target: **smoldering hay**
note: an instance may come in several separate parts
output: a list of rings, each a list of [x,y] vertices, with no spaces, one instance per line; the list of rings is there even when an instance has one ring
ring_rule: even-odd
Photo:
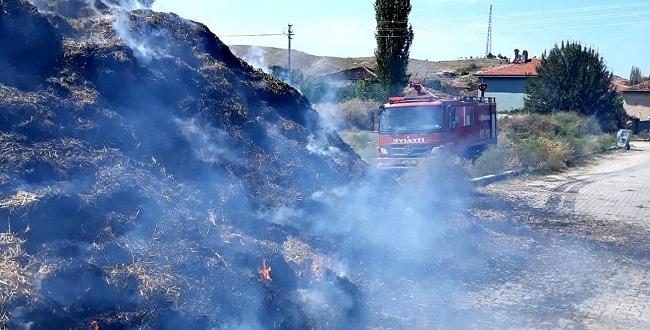
[[[70,18],[86,18],[110,13],[112,9],[134,10],[137,9],[150,9],[155,0],[31,0],[31,3],[35,5],[40,12],[47,13],[52,13]]]
[[[364,280],[382,281],[397,276],[398,268],[376,270],[394,261],[416,263],[445,231],[445,222],[432,221],[459,205],[466,190],[461,173],[442,166],[412,180],[409,190],[395,184],[391,177],[372,174],[365,163],[332,131],[325,127],[306,99],[294,89],[238,59],[205,25],[170,14],[116,5],[116,1],[36,1],[38,8],[22,0],[0,0],[0,244],[3,250],[0,301],[2,322],[10,328],[86,328],[95,321],[105,328],[317,328],[368,326],[383,322],[382,299]]]
[[[262,319],[299,326],[304,318],[281,312],[298,305],[290,295],[295,276],[282,255],[282,245],[289,235],[259,216],[262,212],[308,201],[313,193],[348,182],[365,171],[363,163],[336,134],[322,127],[315,112],[298,92],[236,58],[222,42],[203,25],[172,15],[143,10],[125,11],[121,8],[101,16],[44,14],[25,1],[2,0],[0,20],[0,146],[0,178],[2,230],[24,241],[16,276],[24,287],[3,297],[3,309],[12,327],[84,327],[96,318],[106,325],[213,324],[254,324]],[[265,257],[273,268],[273,285],[258,282],[257,269]],[[278,296],[264,304],[265,295]],[[281,285],[287,289],[274,292]]]

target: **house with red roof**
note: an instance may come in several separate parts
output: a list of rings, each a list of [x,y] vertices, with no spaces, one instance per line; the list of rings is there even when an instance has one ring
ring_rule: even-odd
[[[514,63],[494,67],[478,72],[476,75],[480,80],[489,86],[485,94],[486,97],[496,97],[497,109],[500,112],[505,112],[523,108],[526,95],[526,90],[531,78],[537,77],[537,67],[541,64],[541,60],[537,58],[528,59],[526,50],[523,56],[518,55],[516,50]]]
[[[345,86],[351,83],[362,81],[370,82],[374,83],[379,81],[375,70],[364,65],[355,67],[319,75],[312,78],[311,81],[318,84],[327,84]]]
[[[633,126],[632,128],[635,134],[637,134],[645,130],[650,130],[650,81],[647,81],[625,88],[621,93],[624,100],[624,107],[627,114],[632,120]]]
[[[613,90],[618,93],[621,93],[630,87],[630,81],[627,79],[621,77],[615,76],[613,78],[612,86],[612,90]]]

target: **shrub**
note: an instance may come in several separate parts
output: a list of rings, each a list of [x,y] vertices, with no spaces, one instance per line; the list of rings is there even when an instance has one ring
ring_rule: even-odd
[[[530,111],[540,113],[553,113],[568,110],[589,116],[593,115],[597,117],[602,127],[608,131],[612,131],[624,124],[624,113],[620,99],[611,88],[612,80],[612,74],[608,70],[603,58],[593,49],[583,46],[579,43],[571,42],[557,45],[547,53],[543,54],[541,63],[537,69],[539,75],[532,79],[527,88],[527,96],[525,100],[525,108]]]
[[[380,104],[378,102],[370,101],[366,101],[359,99],[351,99],[339,104],[339,114],[341,117],[346,128],[354,128],[362,130],[368,130],[369,128],[368,110],[378,108]]]
[[[460,75],[467,75],[473,72],[474,72],[480,68],[478,64],[473,62],[468,65],[457,69],[456,68],[456,73]]]
[[[501,173],[514,168],[514,157],[512,150],[503,145],[496,146],[491,146],[478,157],[471,168],[471,174],[476,177],[493,174]]]
[[[517,153],[523,166],[528,169],[537,170],[546,170],[557,171],[562,169],[573,153],[569,143],[560,139],[552,139],[542,136],[537,136],[523,140],[517,147]]]
[[[353,99],[338,103],[326,103],[314,104],[314,107],[319,113],[325,122],[334,129],[348,129],[369,130],[370,124],[368,117],[368,111],[379,107],[380,103],[378,102],[359,99]]]
[[[383,85],[376,83],[364,81],[358,81],[342,88],[338,90],[337,95],[338,99],[343,101],[344,100],[358,99],[365,100],[383,101],[386,100],[388,94],[386,89]]]
[[[608,134],[610,135],[603,135],[597,138],[595,142],[596,148],[596,150],[602,152],[609,151],[612,147],[616,145],[616,140],[617,142],[616,136],[612,134]]]
[[[532,135],[556,136],[567,137],[581,137],[587,135],[597,135],[602,133],[597,120],[593,117],[585,117],[573,112],[561,112],[547,115],[532,113],[527,113],[512,115],[500,121],[500,129],[511,136],[517,138],[525,138]]]
[[[611,134],[602,134],[598,120],[593,116],[585,117],[573,112],[560,112],[551,114],[523,113],[514,115],[510,114],[499,121],[499,129],[500,143],[498,147],[489,149],[477,159],[471,167],[471,172],[475,175],[493,174],[515,168],[521,168],[525,170],[558,171],[562,169],[571,157],[579,155],[585,155],[595,152],[608,150],[615,144],[615,136]]]

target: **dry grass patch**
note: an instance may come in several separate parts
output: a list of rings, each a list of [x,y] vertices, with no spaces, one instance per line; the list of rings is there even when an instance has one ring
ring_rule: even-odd
[[[0,209],[15,209],[27,206],[34,203],[38,202],[40,198],[37,194],[24,191],[17,191],[14,195],[5,199],[0,200]]]
[[[0,233],[0,328],[3,328],[9,317],[5,309],[7,304],[18,299],[32,299],[36,296],[33,284],[33,275],[30,269],[30,264],[25,265],[21,264],[20,259],[29,257],[24,253],[22,247],[25,241],[10,233]]]
[[[122,281],[126,277],[131,277],[137,279],[138,283],[139,294],[146,297],[158,293],[163,295],[168,301],[177,301],[181,294],[181,288],[176,284],[178,280],[175,275],[171,272],[171,268],[168,266],[142,262],[132,262],[131,264],[114,267],[109,271],[110,277],[109,281],[114,282]]]

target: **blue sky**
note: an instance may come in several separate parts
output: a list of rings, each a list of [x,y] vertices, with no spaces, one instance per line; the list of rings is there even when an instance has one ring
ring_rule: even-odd
[[[411,58],[441,60],[484,55],[485,49],[489,4],[494,4],[493,52],[510,56],[514,48],[527,49],[531,55],[539,55],[561,40],[577,40],[598,50],[614,73],[627,77],[632,65],[640,66],[644,74],[650,74],[650,1],[598,0],[491,1],[469,0],[411,0],[413,8],[410,19],[415,29],[415,38],[411,53]],[[154,6],[155,10],[175,13],[183,17],[205,23],[217,36],[287,32],[286,23],[294,23],[294,48],[311,54],[346,57],[371,56],[375,47],[374,32],[375,26],[373,0],[227,0],[157,0]],[[284,36],[265,37],[220,37],[228,44],[251,44],[286,48],[287,42]]]

